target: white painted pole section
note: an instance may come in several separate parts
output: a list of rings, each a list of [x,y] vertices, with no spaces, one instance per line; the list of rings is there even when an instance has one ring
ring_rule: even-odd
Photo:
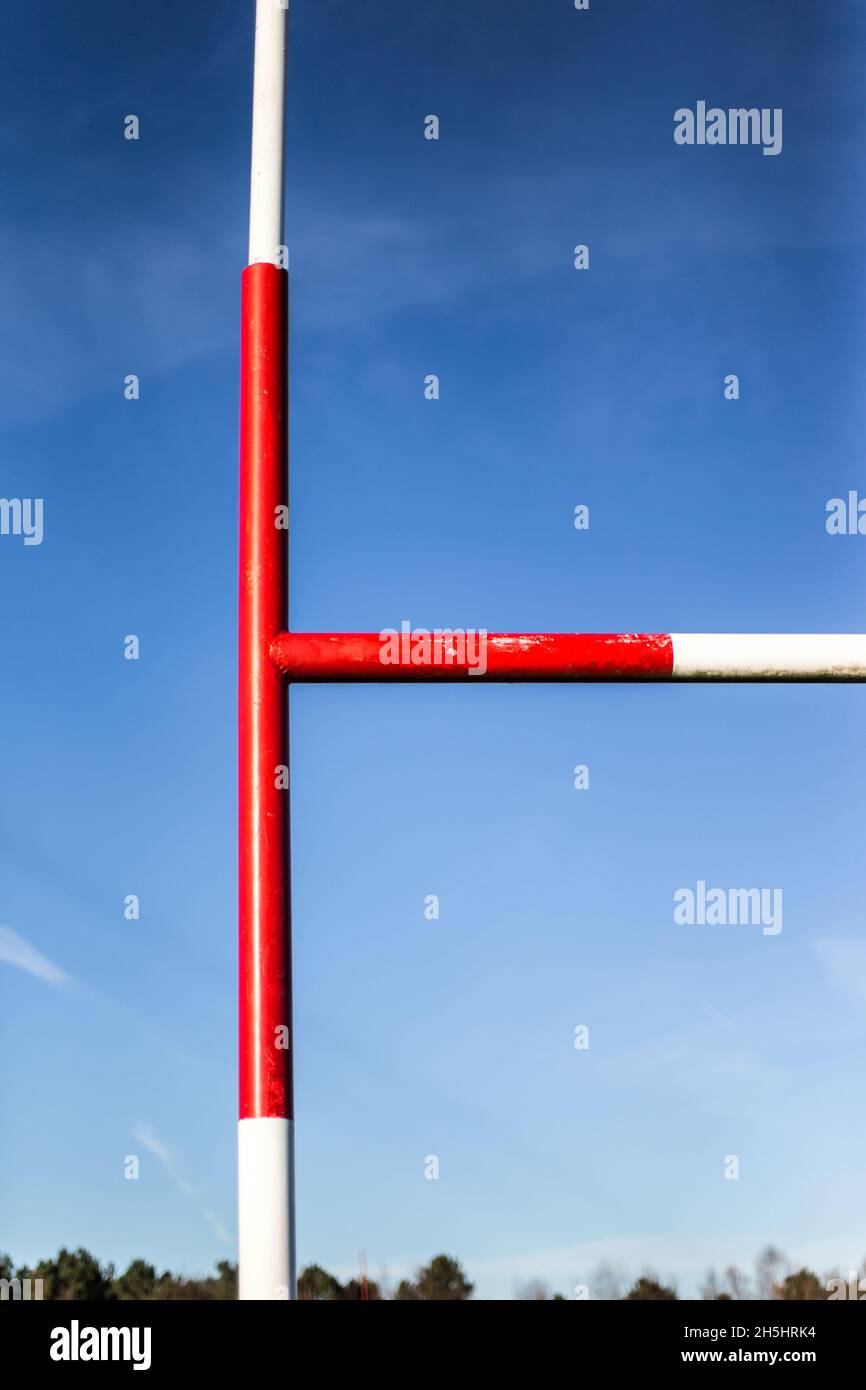
[[[277,264],[283,242],[282,219],[284,174],[284,113],[287,17],[288,0],[257,0],[256,15],[253,102],[250,216],[249,263],[266,262]]]
[[[238,1140],[239,1238],[239,1300],[287,1300],[296,1298],[296,1275],[294,1249],[294,1179],[293,1126],[291,1120],[280,1118],[247,1118],[239,1121]]]
[[[684,680],[797,680],[838,681],[866,679],[866,634],[672,634],[673,658],[672,678]]]

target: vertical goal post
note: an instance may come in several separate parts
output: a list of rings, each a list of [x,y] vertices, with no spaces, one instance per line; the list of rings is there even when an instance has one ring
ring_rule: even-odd
[[[288,628],[288,282],[283,246],[284,108],[288,0],[256,0],[249,262],[242,275],[239,530],[239,1071],[238,1198],[239,1295],[242,1300],[296,1298],[295,1230],[288,685],[300,682],[409,681],[866,681],[866,634],[476,634],[484,647],[483,671],[449,633],[424,633],[431,659],[414,664],[412,659],[384,660],[382,633],[291,633]]]

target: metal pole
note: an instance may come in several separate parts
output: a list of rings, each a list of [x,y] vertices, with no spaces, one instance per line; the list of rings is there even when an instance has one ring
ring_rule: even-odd
[[[288,275],[278,264],[282,239],[283,125],[286,13],[277,0],[258,0],[256,20],[249,264],[242,276],[239,591],[239,1057],[240,1065],[238,1154],[239,1290],[240,1299],[295,1298],[290,897],[287,691],[285,678],[269,656],[270,642],[286,626],[288,561],[286,533],[277,523],[288,502],[287,453],[288,394],[287,371]]]

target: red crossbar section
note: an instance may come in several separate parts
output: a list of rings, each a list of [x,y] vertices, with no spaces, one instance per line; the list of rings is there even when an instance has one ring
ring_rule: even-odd
[[[276,768],[288,765],[287,703],[284,678],[269,656],[269,644],[286,624],[287,552],[285,531],[275,528],[276,508],[287,503],[286,415],[287,411],[287,274],[270,263],[248,265],[242,276],[240,448],[239,738],[240,1118],[293,1116],[290,1050],[277,1045],[278,1028],[286,1025],[291,1046],[290,889],[288,854],[289,792],[277,786]]]
[[[383,662],[386,646],[380,634],[342,633],[338,634],[281,632],[271,643],[271,655],[276,666],[293,682],[378,681],[546,681],[663,680],[672,677],[673,649],[669,634],[488,634],[482,651],[470,642],[468,661],[464,644],[450,636],[431,638],[429,659],[412,665],[412,633],[402,649],[407,660]]]

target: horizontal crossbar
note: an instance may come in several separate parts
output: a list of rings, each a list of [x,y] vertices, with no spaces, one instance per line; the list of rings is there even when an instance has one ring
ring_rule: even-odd
[[[866,634],[576,634],[488,634],[481,630],[413,630],[374,633],[280,633],[270,645],[271,658],[291,682],[407,682],[484,680],[498,682],[663,681],[866,681]]]

